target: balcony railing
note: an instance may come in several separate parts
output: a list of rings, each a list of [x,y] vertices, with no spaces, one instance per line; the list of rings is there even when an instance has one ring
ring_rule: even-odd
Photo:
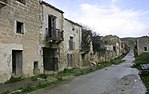
[[[47,30],[46,36],[46,40],[49,42],[55,42],[55,41],[59,42],[63,40],[63,31],[61,31],[58,29],[50,28],[52,29]]]
[[[0,0],[0,8],[4,7],[7,3],[7,0]]]
[[[70,40],[69,41],[69,48],[70,50],[74,50],[75,48],[75,42],[74,42]]]

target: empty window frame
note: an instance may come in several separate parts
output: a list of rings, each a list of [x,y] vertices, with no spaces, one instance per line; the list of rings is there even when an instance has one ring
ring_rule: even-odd
[[[25,5],[26,5],[26,0],[15,0],[17,1]]]
[[[24,23],[22,22],[16,21],[16,33],[24,34]]]
[[[56,34],[56,17],[52,15],[49,15],[48,18],[48,35],[49,37],[53,37],[54,36],[55,38]]]
[[[73,55],[71,54],[67,54],[67,57],[68,67],[71,66],[73,66]]]
[[[74,50],[74,47],[75,45],[73,41],[73,37],[70,37],[69,44],[69,48],[70,50]]]

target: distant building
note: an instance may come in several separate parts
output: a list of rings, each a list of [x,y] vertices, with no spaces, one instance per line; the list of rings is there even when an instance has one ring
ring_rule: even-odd
[[[143,36],[138,38],[137,39],[137,51],[138,55],[145,52],[149,52],[149,36]]]
[[[114,51],[116,55],[116,56],[120,56],[122,54],[121,51],[122,50],[121,45],[121,41],[119,37],[112,35],[108,35],[103,38],[103,39],[105,42],[105,44],[104,44],[107,49],[105,50],[110,51]]]

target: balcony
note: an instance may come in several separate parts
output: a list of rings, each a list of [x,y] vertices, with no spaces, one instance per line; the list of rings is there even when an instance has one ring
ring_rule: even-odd
[[[7,0],[0,0],[0,8],[4,7],[7,3]]]
[[[63,41],[63,31],[60,31],[62,30],[51,28],[53,29],[49,29],[46,34],[46,40],[48,43],[51,42],[58,42]]]

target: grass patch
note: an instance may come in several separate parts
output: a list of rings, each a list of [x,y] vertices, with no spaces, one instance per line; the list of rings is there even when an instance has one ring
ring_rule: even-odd
[[[5,91],[7,92],[3,92],[2,94],[10,94],[10,91]]]
[[[64,70],[57,73],[57,75],[62,76],[66,76],[75,74],[75,70],[73,69],[64,69]]]
[[[146,87],[148,92],[145,94],[149,94],[149,75],[145,76],[141,76],[141,78]]]
[[[4,83],[6,84],[18,82],[24,80],[25,78],[21,76],[22,77],[16,77],[18,78],[13,77],[9,78],[11,79],[6,82]]]
[[[20,88],[21,91],[19,92],[11,93],[12,94],[25,94],[29,92],[31,92],[38,89],[44,88],[50,86],[55,86],[63,82],[63,81],[58,80],[56,81],[51,82],[39,83],[38,85],[34,86],[28,86],[25,88]],[[11,92],[4,92],[6,93],[2,93],[4,94],[8,94]]]
[[[135,57],[135,63],[134,67],[135,67],[140,70],[141,70],[141,68],[140,64],[149,64],[149,53],[145,53],[141,54]]]
[[[39,74],[38,78],[39,77],[40,78],[47,79],[48,75],[49,74]]]
[[[137,63],[133,66],[136,68],[140,70],[142,70],[141,66],[139,65],[144,64],[149,64],[149,53],[145,53],[135,56],[135,63]],[[148,92],[149,90],[149,75],[140,75],[141,78],[147,89]],[[148,94],[149,94],[149,92],[145,93]]]

